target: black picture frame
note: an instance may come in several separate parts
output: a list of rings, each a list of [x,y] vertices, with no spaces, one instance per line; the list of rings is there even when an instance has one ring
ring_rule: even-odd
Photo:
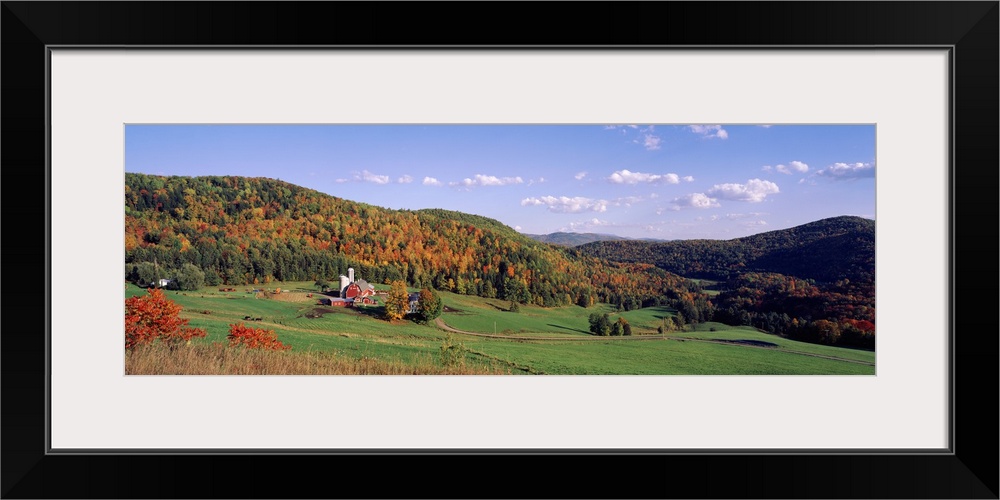
[[[42,269],[50,284],[45,201],[47,158],[47,47],[52,46],[411,46],[527,46],[650,47],[677,46],[816,47],[950,47],[952,64],[952,312],[952,450],[942,454],[699,454],[449,453],[328,455],[274,454],[132,454],[52,455],[46,450],[46,332],[41,321],[49,312],[37,293],[4,293],[7,327],[2,338],[2,494],[4,498],[126,498],[475,497],[522,497],[857,498],[998,498],[997,328],[992,313],[997,305],[998,153],[998,28],[999,2],[744,2],[558,3],[550,10],[531,3],[112,2],[4,2],[0,11],[3,143],[6,243],[3,247],[7,269],[36,282]],[[387,479],[374,484],[358,480],[361,470],[385,471]],[[301,478],[306,466],[330,469],[329,478]],[[580,472],[569,477],[556,473],[555,462]]]

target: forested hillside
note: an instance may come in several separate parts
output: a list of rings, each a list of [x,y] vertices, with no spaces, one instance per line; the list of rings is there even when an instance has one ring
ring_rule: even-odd
[[[610,302],[632,308],[656,303],[680,306],[705,319],[710,314],[708,301],[691,282],[649,264],[631,263],[614,264],[532,240],[498,221],[484,217],[436,209],[412,211],[392,210],[338,198],[273,179],[236,177],[166,177],[127,173],[125,187],[125,222],[126,278],[147,285],[170,269],[178,278],[202,273],[205,284],[245,284],[295,280],[333,280],[352,266],[360,277],[377,284],[400,278],[413,285],[546,306]]]
[[[767,232],[731,240],[690,240],[663,242],[623,241],[601,241],[583,245],[577,248],[583,254],[619,262],[650,263],[670,272],[687,277],[725,280],[746,272],[770,272],[827,282],[845,279],[864,281],[874,279],[875,250],[875,221],[854,216],[843,216],[825,219],[788,229]]]
[[[716,288],[722,292],[712,298],[714,319],[728,324],[753,326],[772,333],[811,342],[875,348],[875,221],[858,217],[844,216],[825,219],[796,227],[730,240],[694,240],[663,242],[609,241],[591,243],[575,248],[582,254],[616,261],[653,264],[667,271],[690,277],[720,280]]]

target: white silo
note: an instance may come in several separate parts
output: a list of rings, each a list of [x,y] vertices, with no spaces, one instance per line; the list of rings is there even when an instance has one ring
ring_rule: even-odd
[[[342,275],[340,277],[340,286],[339,290],[342,294],[346,288],[350,283],[349,277]]]
[[[349,283],[353,283],[355,282],[355,278],[354,269],[349,267],[348,272]]]

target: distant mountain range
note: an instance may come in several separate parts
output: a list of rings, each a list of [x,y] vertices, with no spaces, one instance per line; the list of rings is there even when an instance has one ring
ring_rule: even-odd
[[[623,237],[611,234],[589,233],[553,232],[553,233],[539,235],[533,234],[523,234],[526,236],[540,242],[563,246],[573,247],[589,243],[601,241],[618,241],[622,240],[637,241],[642,241],[663,242],[669,240],[651,239],[638,239]]]

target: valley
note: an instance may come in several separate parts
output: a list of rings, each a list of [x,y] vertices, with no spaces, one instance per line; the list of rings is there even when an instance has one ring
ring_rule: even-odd
[[[190,343],[224,349],[232,325],[244,324],[272,336],[290,349],[274,356],[296,356],[314,352],[353,363],[390,363],[374,373],[396,373],[418,367],[414,373],[604,375],[875,374],[874,221],[853,217],[838,217],[732,240],[594,241],[573,247],[536,241],[491,218],[440,209],[392,210],[347,200],[272,179],[235,177],[168,177],[126,173],[126,298],[144,296],[146,287],[162,287],[192,328],[206,332]],[[430,318],[410,310],[388,315],[392,282],[406,289],[413,307],[418,292],[439,296],[441,310]],[[355,270],[363,287],[347,295],[345,273],[354,281]],[[340,373],[369,372],[356,367]],[[603,315],[605,327],[595,327]]]

